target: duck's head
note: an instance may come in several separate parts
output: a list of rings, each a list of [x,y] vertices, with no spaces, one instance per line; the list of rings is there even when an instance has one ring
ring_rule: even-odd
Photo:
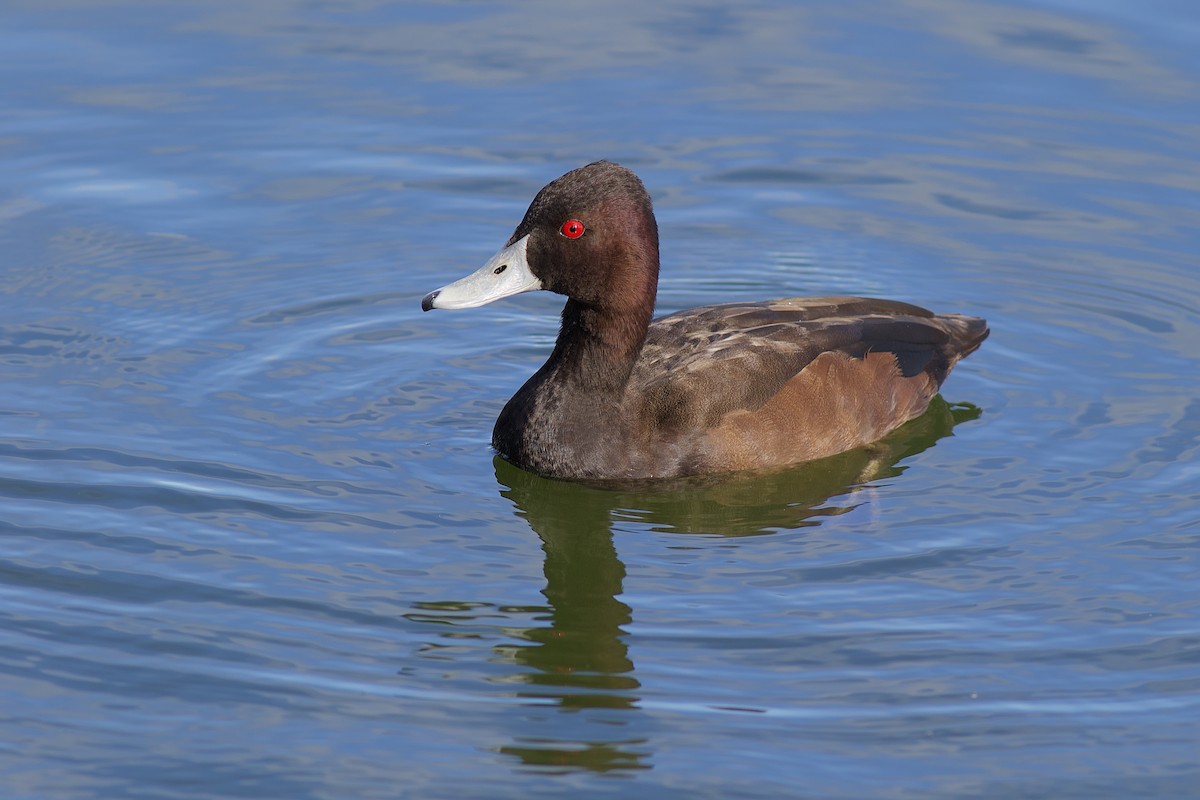
[[[599,161],[566,173],[539,191],[506,245],[473,274],[424,296],[422,310],[473,308],[523,292],[544,289],[567,296],[583,306],[603,310],[645,307],[647,318],[654,305],[659,265],[657,228],[649,195],[635,173],[613,162]]]

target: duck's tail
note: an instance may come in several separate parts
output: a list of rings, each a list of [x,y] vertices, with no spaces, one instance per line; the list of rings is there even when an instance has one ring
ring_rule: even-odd
[[[977,350],[988,337],[990,332],[986,320],[976,317],[957,314],[940,314],[935,318],[941,321],[951,337],[947,349],[952,364],[968,356]]]

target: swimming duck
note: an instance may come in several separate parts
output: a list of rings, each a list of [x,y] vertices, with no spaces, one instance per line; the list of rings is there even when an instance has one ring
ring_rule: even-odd
[[[640,480],[770,468],[818,459],[872,443],[925,410],[954,365],[979,347],[989,333],[984,319],[956,314],[938,314],[905,302],[857,297],[804,297],[713,305],[677,312],[651,322],[659,273],[658,232],[650,198],[638,176],[616,163],[599,161],[568,172],[540,189],[506,245],[474,273],[423,297],[422,310],[473,308],[526,291],[546,290],[567,296],[558,339],[547,361],[506,404],[496,421],[492,442],[500,456],[525,469],[549,477],[586,481]]]

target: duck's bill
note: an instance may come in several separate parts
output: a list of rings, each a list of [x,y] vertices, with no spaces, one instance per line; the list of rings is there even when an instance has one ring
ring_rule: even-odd
[[[516,242],[502,249],[486,262],[484,266],[470,275],[426,295],[422,301],[422,310],[427,311],[433,309],[461,309],[478,307],[509,296],[543,288],[541,281],[530,270],[527,259],[528,234]]]

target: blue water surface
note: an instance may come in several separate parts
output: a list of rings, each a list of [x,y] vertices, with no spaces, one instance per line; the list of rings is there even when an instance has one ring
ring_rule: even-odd
[[[0,777],[5,798],[551,798],[1185,798],[1200,786],[1200,85],[1200,13],[1190,1],[990,0],[607,4],[238,0],[9,0],[0,11]],[[566,170],[603,157],[638,171],[654,197],[663,242],[659,313],[715,302],[809,294],[867,294],[988,317],[993,338],[955,370],[933,410],[879,447],[807,467],[673,487],[604,489],[541,480],[492,458],[490,428],[504,402],[549,353],[561,298],[537,292],[468,312],[420,313],[420,296],[474,269],[506,241],[537,188]]]

